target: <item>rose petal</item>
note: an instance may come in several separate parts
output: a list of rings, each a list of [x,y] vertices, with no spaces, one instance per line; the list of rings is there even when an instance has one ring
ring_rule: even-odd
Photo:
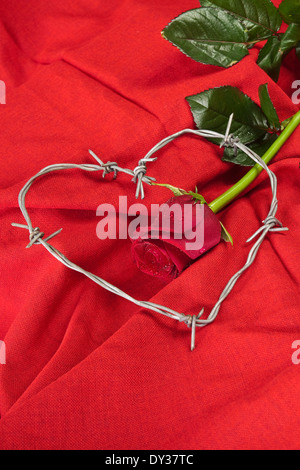
[[[221,238],[221,226],[217,217],[205,203],[203,206],[203,216],[197,221],[197,209],[194,199],[188,195],[174,197],[165,204],[171,206],[178,203],[182,209],[179,215],[175,213],[174,217],[171,217],[169,238],[165,240],[166,231],[169,227],[163,225],[161,214],[155,219],[158,223],[159,229],[157,235],[160,239],[151,239],[151,228],[150,223],[151,219],[149,216],[149,225],[146,231],[141,234],[141,238],[137,240],[133,240],[132,251],[133,257],[139,269],[145,273],[166,280],[171,280],[175,278],[196,259],[220,242]],[[192,209],[192,217],[190,230],[194,232],[202,230],[204,235],[203,245],[199,249],[191,250],[187,249],[187,243],[193,243],[195,239],[188,240],[184,235],[184,204],[189,204]],[[175,232],[181,226],[182,239],[175,239]]]
[[[174,263],[167,252],[164,248],[162,243],[158,241],[151,241],[138,239],[133,242],[132,247],[132,256],[138,268],[145,273],[167,281],[174,279],[178,276],[178,271]]]

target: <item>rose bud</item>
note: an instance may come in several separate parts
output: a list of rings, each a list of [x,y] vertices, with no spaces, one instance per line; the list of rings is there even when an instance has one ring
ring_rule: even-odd
[[[165,205],[169,207],[174,205],[179,205],[181,209],[172,211],[168,222],[169,231],[166,238],[166,229],[161,210],[152,224],[152,228],[149,220],[148,227],[143,227],[137,239],[131,238],[132,244],[132,256],[138,268],[145,273],[157,277],[166,281],[170,281],[174,279],[195,260],[219,243],[222,237],[222,226],[219,220],[206,203],[203,203],[204,199],[196,193],[187,193],[180,190],[180,195],[174,197],[168,201]],[[202,242],[197,245],[194,242],[196,238],[196,233],[202,233]],[[189,205],[188,212],[185,206]],[[201,210],[196,208],[201,205]],[[191,249],[191,244],[196,245]],[[188,220],[184,220],[189,214]],[[194,239],[190,236],[195,234]]]

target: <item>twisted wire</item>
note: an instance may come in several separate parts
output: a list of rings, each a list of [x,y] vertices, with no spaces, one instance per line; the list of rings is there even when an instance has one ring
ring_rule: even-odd
[[[98,164],[58,164],[48,166],[31,178],[20,191],[18,199],[20,208],[27,225],[15,223],[11,225],[29,230],[29,242],[27,248],[37,245],[41,245],[54,257],[68,268],[81,273],[106,290],[127,300],[140,307],[160,314],[183,323],[191,330],[191,350],[195,349],[195,335],[197,326],[202,328],[212,323],[217,317],[222,304],[234,287],[241,275],[252,265],[263,242],[269,232],[288,231],[278,220],[276,216],[278,206],[277,193],[277,178],[260,157],[230,133],[233,115],[229,119],[225,135],[213,131],[185,129],[174,134],[164,139],[153,147],[144,158],[140,160],[136,168],[132,170],[122,168],[115,162],[104,163],[93,151],[89,151]],[[149,184],[156,179],[146,175],[148,162],[154,162],[157,158],[152,157],[155,153],[174,140],[185,134],[189,134],[201,137],[221,139],[220,146],[231,147],[236,151],[240,149],[256,163],[265,169],[270,179],[272,194],[272,200],[269,212],[261,227],[246,241],[250,242],[258,237],[250,251],[245,265],[229,280],[218,300],[206,319],[203,318],[204,308],[196,315],[187,315],[155,303],[136,299],[105,280],[85,270],[72,262],[58,250],[47,242],[60,233],[62,228],[46,238],[43,233],[38,227],[34,229],[25,204],[26,195],[35,180],[51,172],[69,169],[78,169],[86,171],[103,171],[103,178],[109,173],[114,171],[114,179],[120,171],[133,177],[133,182],[137,184],[136,197],[144,198],[144,192],[143,183]]]

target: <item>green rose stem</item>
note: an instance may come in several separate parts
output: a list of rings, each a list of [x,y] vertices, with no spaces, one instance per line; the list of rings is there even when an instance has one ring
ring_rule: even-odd
[[[215,213],[219,212],[230,203],[240,195],[258,176],[263,170],[263,169],[260,165],[256,164],[242,179],[223,194],[209,204],[210,209]],[[262,158],[266,164],[269,164],[284,144],[296,129],[300,123],[300,110],[293,117],[285,129],[264,155]]]

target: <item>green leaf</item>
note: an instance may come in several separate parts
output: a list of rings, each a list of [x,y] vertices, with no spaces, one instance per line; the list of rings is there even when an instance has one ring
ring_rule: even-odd
[[[296,48],[297,44],[300,40],[300,25],[295,24],[291,24],[288,28],[286,32],[284,34],[281,39],[281,44],[280,49],[284,55],[290,52],[295,46]]]
[[[193,197],[193,199],[197,202],[201,202],[201,204],[205,204],[206,202],[205,198],[200,194],[198,192],[194,192],[190,191],[185,194],[187,194]]]
[[[168,184],[160,184],[152,182],[151,181],[151,185],[157,186],[164,187],[172,191],[175,196],[180,196],[188,194],[186,191],[180,188],[178,188]]]
[[[222,160],[224,161],[236,164],[243,166],[254,166],[255,162],[248,156],[239,149],[238,149],[237,153],[231,148],[226,148]],[[277,135],[273,134],[265,134],[265,136],[257,141],[248,145],[249,148],[262,157],[270,147],[277,139]]]
[[[264,114],[258,105],[252,101],[250,97],[241,92],[237,87],[226,86],[207,90],[194,96],[190,96],[186,98],[190,105],[196,125],[199,129],[213,130],[222,134],[225,134],[229,118],[233,112],[234,116],[231,129],[231,133],[240,139],[242,143],[247,144],[255,141],[264,135],[269,129],[268,123]],[[213,142],[220,144],[220,139],[209,139]]]
[[[277,82],[280,74],[280,69],[282,62],[283,55],[280,48],[281,44],[280,38],[274,36],[269,39],[264,47],[260,51],[257,64],[275,81]]]
[[[169,184],[160,184],[152,182],[149,184],[156,186],[164,187],[172,191],[175,196],[189,195],[192,196],[198,203],[199,201],[203,204],[207,202],[206,201],[204,197],[198,193],[197,189],[196,187],[196,192],[188,191],[190,192],[188,192],[183,189],[175,187]]]
[[[300,39],[300,27],[295,24],[291,24],[283,35],[279,36],[274,36],[269,39],[267,43],[264,47],[260,52],[258,59],[258,65],[269,74],[274,81],[278,81],[279,76],[280,72],[280,68],[282,63],[283,57],[293,49],[297,44]]]
[[[286,128],[293,118],[293,116],[285,120],[281,123],[281,131],[282,131]]]
[[[234,15],[234,17],[241,22],[248,36],[248,41],[252,41],[256,42],[268,38],[274,34],[280,29],[282,22],[281,16],[278,11],[270,0],[215,0],[205,1],[203,5],[203,1],[199,0],[202,6],[213,6],[220,8]]]
[[[300,0],[283,0],[280,5],[279,7],[279,11],[284,20],[287,24],[295,23],[300,24]]]
[[[223,222],[220,222],[222,230],[221,233],[221,237],[225,242],[229,242],[233,247],[233,239],[232,237],[225,227],[222,223]]]
[[[268,84],[264,84],[259,87],[259,94],[262,111],[263,111],[267,118],[270,126],[271,128],[276,130],[280,130],[280,121],[278,115],[272,102],[269,93],[268,88]]]
[[[237,63],[248,54],[248,37],[241,23],[230,14],[223,10],[212,8],[198,8],[184,13],[170,23],[163,31],[163,36],[181,50],[184,54],[201,63],[225,67],[229,67]]]

